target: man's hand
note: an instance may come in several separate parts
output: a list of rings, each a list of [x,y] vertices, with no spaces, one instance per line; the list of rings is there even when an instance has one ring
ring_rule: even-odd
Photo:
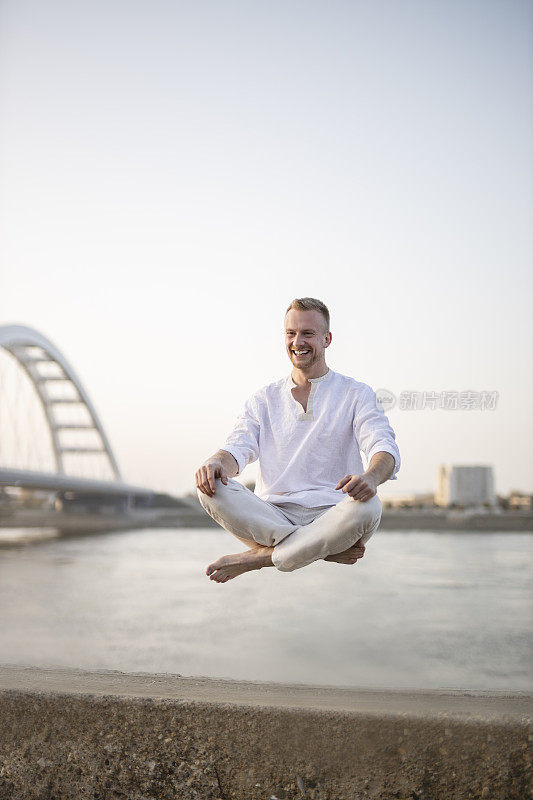
[[[347,475],[341,479],[335,488],[337,490],[342,489],[342,492],[347,494],[355,500],[363,502],[368,500],[377,493],[377,481],[373,476],[367,473],[359,475]]]
[[[203,464],[195,474],[197,488],[203,493],[211,497],[216,493],[215,484],[216,478],[220,478],[223,484],[227,484],[228,476],[226,471],[220,459],[212,457]]]

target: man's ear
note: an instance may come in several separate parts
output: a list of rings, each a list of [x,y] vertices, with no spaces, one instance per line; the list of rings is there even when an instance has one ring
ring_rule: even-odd
[[[328,347],[331,343],[332,339],[332,335],[331,332],[327,331],[329,332],[326,335],[326,340],[325,347]]]

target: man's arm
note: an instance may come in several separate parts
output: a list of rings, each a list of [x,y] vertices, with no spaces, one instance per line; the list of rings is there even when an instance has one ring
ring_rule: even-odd
[[[224,450],[219,450],[214,455],[207,459],[201,467],[197,471],[195,475],[197,488],[203,493],[211,497],[216,493],[215,484],[216,478],[220,478],[223,483],[227,485],[227,479],[233,477],[238,474],[239,470],[238,464],[234,456]]]
[[[224,484],[227,484],[227,479],[240,474],[247,464],[251,463],[259,457],[259,430],[260,426],[255,407],[254,395],[246,401],[231,433],[220,450],[204,462],[195,475],[197,488],[203,493],[211,497],[216,493],[215,482],[216,478],[220,478]]]
[[[357,500],[366,501],[377,494],[377,486],[389,479],[395,480],[401,461],[399,450],[395,440],[395,434],[387,418],[382,409],[378,407],[375,392],[371,387],[365,386],[356,405],[353,424],[354,432],[359,448],[364,451],[368,464],[368,468],[364,473],[344,476],[339,482],[335,488],[342,491]]]
[[[376,482],[376,486],[382,484],[390,478],[394,471],[396,464],[394,456],[388,452],[384,451],[379,452],[374,454],[367,470],[364,474],[373,478]]]
[[[388,479],[395,480],[401,464],[401,458],[394,431],[382,408],[378,406],[376,395],[371,387],[366,385],[356,403],[353,425],[354,433],[359,447],[365,454],[368,466],[366,473],[371,472],[373,477],[378,477],[377,484],[381,483]],[[383,454],[387,453],[392,456],[393,472],[383,476],[379,466],[377,474],[374,469],[374,456]]]

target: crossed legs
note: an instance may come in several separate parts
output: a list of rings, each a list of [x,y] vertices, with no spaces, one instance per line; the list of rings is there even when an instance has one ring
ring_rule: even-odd
[[[216,495],[209,497],[198,490],[198,496],[202,506],[212,518],[248,547],[246,551],[221,557],[207,568],[206,574],[217,582],[224,582],[244,572],[274,565],[279,571],[292,571],[320,559],[345,563],[353,563],[364,554],[364,546],[378,526],[381,518],[381,503],[377,495],[365,502],[357,501],[347,497],[324,512],[318,512],[317,517],[305,525],[293,524],[276,506],[265,502],[237,481],[229,478],[227,485],[216,479]]]

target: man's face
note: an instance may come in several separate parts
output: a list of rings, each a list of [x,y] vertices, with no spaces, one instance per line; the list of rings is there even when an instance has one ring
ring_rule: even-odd
[[[322,314],[315,310],[300,310],[290,309],[285,318],[285,340],[287,352],[293,365],[299,368],[308,368],[319,361],[324,359],[324,352],[331,340],[331,334],[325,330],[326,323]]]

